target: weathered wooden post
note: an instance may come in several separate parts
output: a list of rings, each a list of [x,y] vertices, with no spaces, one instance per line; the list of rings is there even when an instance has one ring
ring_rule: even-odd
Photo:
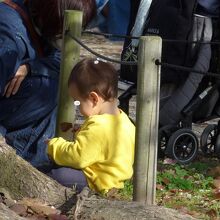
[[[61,131],[60,126],[60,122],[66,122],[73,123],[74,119],[74,111],[73,101],[69,95],[67,86],[68,78],[74,65],[76,64],[79,59],[80,53],[80,48],[79,44],[74,41],[70,36],[70,35],[74,36],[78,38],[81,36],[82,22],[82,12],[73,10],[66,10],[64,19],[63,38],[62,52],[61,65],[60,72],[61,70],[59,85],[58,106],[57,119],[56,132],[56,136],[60,136],[69,139],[73,137],[72,133],[65,132],[65,133]]]
[[[160,67],[155,65],[155,60],[158,59],[160,60],[161,56],[162,41],[160,37],[156,36],[145,36],[140,38],[139,46],[138,63],[137,97],[136,132],[136,146],[135,155],[134,178],[134,189],[133,200],[145,203],[146,205],[150,205],[155,204],[156,188],[157,157],[158,131],[159,105],[160,77]]]

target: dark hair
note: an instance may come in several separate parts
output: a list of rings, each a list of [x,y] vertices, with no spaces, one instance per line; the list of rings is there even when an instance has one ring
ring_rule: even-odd
[[[106,101],[113,100],[111,99],[117,98],[118,86],[118,75],[113,65],[110,64],[105,62],[96,60],[96,59],[95,59],[88,58],[81,60],[73,69],[69,78],[68,82],[68,86],[72,85],[76,86],[80,93],[81,93],[82,97],[87,97],[91,91],[94,91],[99,95]]]
[[[78,10],[83,11],[83,27],[85,27],[92,19],[96,14],[96,4],[95,0],[29,0],[28,2],[31,14],[35,23],[39,28],[44,36],[49,38],[53,38],[57,35],[62,33],[64,16],[64,11],[67,10]]]

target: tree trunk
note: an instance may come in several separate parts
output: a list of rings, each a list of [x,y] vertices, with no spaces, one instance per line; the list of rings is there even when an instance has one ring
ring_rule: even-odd
[[[71,219],[80,220],[84,220],[82,219],[91,220],[138,220],[168,220],[166,219],[173,220],[192,220],[196,218],[194,218],[188,215],[183,215],[174,210],[154,205],[150,206],[144,206],[137,202],[115,201],[97,197],[98,196],[92,195],[88,195],[90,194],[89,190],[85,188],[78,196],[78,200],[75,207],[75,210],[73,211],[74,215]]]
[[[58,183],[47,176],[40,172],[20,157],[16,155],[15,151],[9,146],[4,142],[3,138],[0,138],[0,192],[8,192],[11,198],[17,200],[21,199],[25,197],[32,198],[37,198],[42,201],[47,203],[48,205],[52,205],[62,210],[69,202],[73,205],[73,201],[75,193],[74,191],[68,188],[62,186]]]

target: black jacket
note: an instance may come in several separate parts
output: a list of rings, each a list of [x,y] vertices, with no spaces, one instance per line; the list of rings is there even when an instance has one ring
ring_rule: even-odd
[[[162,37],[162,39],[187,40],[192,27],[193,21],[193,15],[196,5],[197,0],[153,0],[150,9],[148,18],[146,22],[144,31],[143,35],[151,34],[155,35],[156,34]],[[163,42],[162,55],[162,62],[164,62],[178,65],[191,66],[193,65],[193,59],[188,59],[188,44],[182,43],[167,42]],[[187,77],[187,73],[182,75],[182,72],[166,68],[162,68],[161,73],[161,82],[164,83],[177,83],[184,81]],[[137,68],[123,65],[121,68],[121,78],[131,81],[136,82],[137,78]],[[129,28],[128,32],[129,34],[134,24],[140,0],[131,0],[132,4],[131,10],[131,16]],[[122,54],[122,60],[124,59],[124,55],[131,40],[126,39],[124,44],[124,48]]]

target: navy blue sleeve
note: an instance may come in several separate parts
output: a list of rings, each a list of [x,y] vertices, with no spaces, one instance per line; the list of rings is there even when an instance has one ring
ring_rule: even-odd
[[[15,74],[17,70],[21,63],[21,59],[19,58],[23,55],[21,54],[25,54],[25,47],[21,40],[21,42],[19,46],[17,45],[15,41],[8,36],[3,34],[0,34],[0,95],[2,95],[4,91],[4,88],[7,83]],[[3,33],[2,30],[1,33]]]
[[[30,60],[27,62],[30,66],[31,72],[29,73],[33,76],[43,76],[51,78],[56,78],[59,76],[60,68],[60,51],[59,51],[55,49],[51,51],[50,54],[45,57],[39,58],[32,60]]]
[[[13,77],[17,71],[20,65],[28,63],[31,71],[30,74],[34,76],[42,76],[55,78],[59,75],[60,65],[60,53],[57,49],[50,50],[50,53],[46,53],[45,57],[37,57],[36,51],[35,51],[28,32],[19,14],[14,10],[6,5],[7,4],[0,3],[0,97],[3,93],[6,85]]]
[[[22,36],[22,32],[21,21],[16,13],[4,4],[2,2],[0,5],[0,96],[3,94],[5,86],[10,79],[14,76],[17,70],[21,64],[21,60],[27,55],[27,49],[25,43],[25,42]]]
[[[4,47],[3,49],[1,46],[0,53],[0,71],[1,75],[0,86],[0,94],[2,95],[4,91],[4,88],[7,82],[12,76],[14,72],[15,67],[17,62],[17,53],[14,49],[14,51],[10,50],[10,51],[6,48]]]

